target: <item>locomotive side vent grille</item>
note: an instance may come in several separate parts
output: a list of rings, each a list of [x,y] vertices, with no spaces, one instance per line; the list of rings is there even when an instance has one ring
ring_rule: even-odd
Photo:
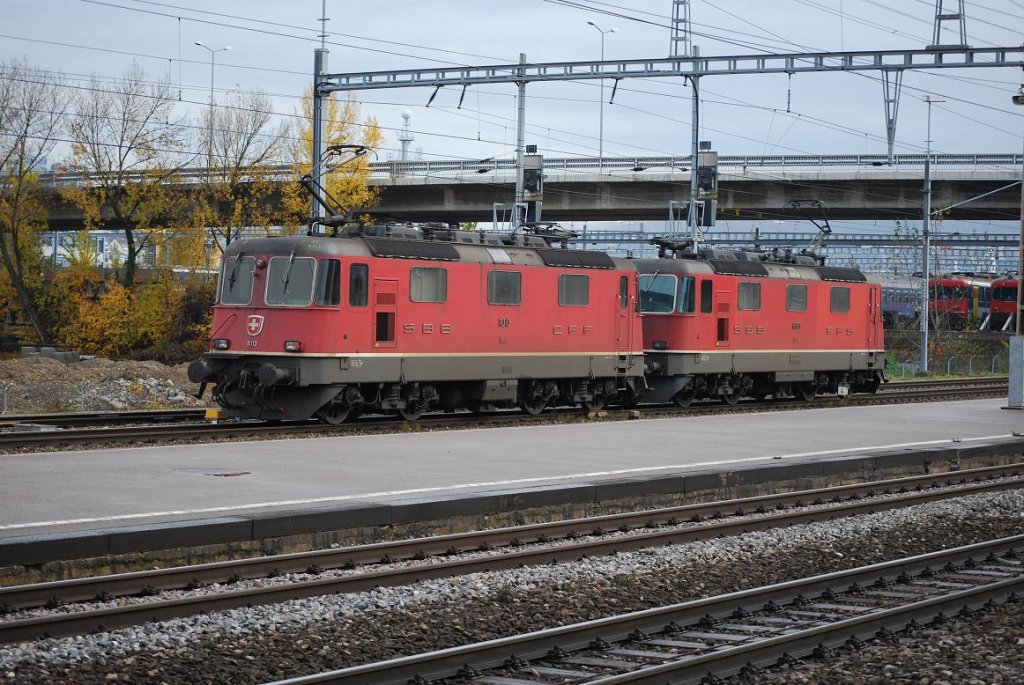
[[[752,262],[732,260],[725,260],[709,259],[707,261],[710,267],[714,270],[716,274],[741,276],[768,277],[768,272],[765,266],[758,262]]]
[[[827,281],[858,282],[866,282],[866,276],[859,270],[850,268],[821,266],[821,267],[815,268],[822,280]]]
[[[374,256],[391,258],[426,259],[432,260],[459,261],[459,254],[451,243],[373,238],[364,239]]]
[[[547,266],[566,267],[611,269],[615,266],[611,257],[605,253],[599,252],[577,250],[543,249],[538,248],[537,252]]]

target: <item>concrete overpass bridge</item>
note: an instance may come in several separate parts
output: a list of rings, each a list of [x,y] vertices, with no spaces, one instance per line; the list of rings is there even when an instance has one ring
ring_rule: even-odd
[[[803,219],[804,215],[788,204],[793,200],[819,200],[828,207],[829,217],[838,220],[920,220],[925,154],[896,155],[891,166],[884,155],[780,155],[719,157],[719,218],[734,220]],[[543,219],[560,221],[668,220],[670,202],[687,202],[689,195],[690,157],[645,157],[623,158],[545,158]],[[496,204],[511,206],[515,181],[515,160],[436,160],[371,162],[371,184],[381,187],[381,204],[365,211],[398,219],[449,221],[492,221]],[[1022,154],[932,154],[932,207],[946,218],[969,220],[1013,220],[1019,218]],[[44,175],[42,181],[53,189],[48,208],[51,230],[73,231],[82,228],[82,215],[79,209],[61,200],[59,186],[84,184],[89,180],[77,174],[56,173]],[[207,176],[204,168],[184,170],[175,181],[185,185],[201,183]],[[280,167],[276,174],[281,183],[293,182],[295,176],[289,167]]]
[[[801,219],[805,216],[788,204],[793,200],[819,200],[827,206],[830,218],[846,220],[873,220],[920,219],[925,155],[897,155],[891,167],[884,155],[746,156],[719,156],[719,219],[744,220],[769,219]],[[690,157],[636,157],[599,160],[595,158],[545,159],[543,218],[555,221],[668,220],[670,201],[689,201]],[[478,163],[462,161],[389,162],[386,169],[377,167],[372,182],[383,187],[377,212],[400,218],[491,221],[495,203],[509,203],[514,194],[515,168],[512,159]],[[932,206],[947,218],[981,220],[1016,219],[1019,215],[1021,154],[932,155]]]

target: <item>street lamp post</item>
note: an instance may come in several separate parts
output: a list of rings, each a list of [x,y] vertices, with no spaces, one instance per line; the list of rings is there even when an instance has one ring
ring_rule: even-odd
[[[209,126],[208,139],[207,180],[209,181],[211,175],[212,159],[212,146],[214,115],[214,78],[215,56],[218,52],[232,50],[231,46],[226,46],[216,49],[211,48],[201,41],[195,41],[194,44],[207,50],[210,54],[210,63],[211,67],[210,84]]]
[[[603,171],[603,115],[604,93],[604,81],[603,77],[600,81],[599,139],[599,172]],[[603,63],[604,59],[604,40],[606,34],[617,32],[617,28],[613,27],[607,30],[601,29],[597,24],[592,21],[588,21],[587,24],[593,27],[601,33],[601,53],[600,58]]]
[[[924,188],[922,264],[922,283],[920,323],[920,357],[919,372],[926,375],[928,371],[928,339],[930,279],[928,262],[929,262],[931,206],[931,120],[932,104],[936,102],[945,102],[943,98],[938,98],[928,95],[925,99],[928,105],[927,116],[927,131]]]
[[[1024,409],[1024,156],[1022,156],[1021,184],[1020,229],[1020,238],[1017,275],[1018,284],[1015,335],[1010,339],[1009,354],[1009,374],[1008,409]],[[1012,97],[1012,102],[1016,105],[1024,105],[1024,85],[1022,85],[1020,92]]]

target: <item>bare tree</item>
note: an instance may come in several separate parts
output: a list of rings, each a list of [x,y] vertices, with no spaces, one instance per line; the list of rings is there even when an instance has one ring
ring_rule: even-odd
[[[52,152],[65,121],[66,96],[61,77],[29,66],[22,61],[0,62],[0,265],[16,295],[21,310],[43,344],[49,343],[49,335],[41,316],[38,304],[43,285],[40,271],[42,267],[41,238],[47,224],[47,216],[38,177],[48,154]]]
[[[82,185],[64,190],[66,197],[84,211],[86,228],[112,228],[123,231],[127,245],[123,283],[130,288],[134,283],[139,255],[161,237],[160,232],[180,207],[182,193],[171,184],[173,177],[190,158],[184,151],[181,125],[171,119],[175,103],[169,81],[148,82],[141,68],[135,63],[110,85],[95,80],[74,99],[69,128],[73,142],[68,168],[84,174]]]
[[[206,110],[197,128],[200,132],[201,149],[211,151],[211,159],[203,195],[197,214],[200,224],[204,225],[217,248],[221,252],[238,237],[243,228],[258,226],[267,227],[287,221],[277,200],[279,189],[277,167],[281,164],[289,129],[284,122],[274,125],[274,111],[270,100],[263,92],[231,90],[223,102]]]

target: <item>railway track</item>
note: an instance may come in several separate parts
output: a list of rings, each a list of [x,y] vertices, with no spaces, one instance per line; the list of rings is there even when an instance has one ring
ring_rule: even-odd
[[[0,588],[0,644],[33,639],[44,635],[66,636],[221,610],[329,594],[364,591],[379,586],[406,585],[420,580],[550,563],[737,534],[863,514],[974,494],[1024,487],[1024,464],[1010,465],[676,507],[514,527],[209,564]],[[258,587],[234,588],[242,580],[308,573],[308,577]],[[161,600],[162,591],[201,590],[191,595]],[[42,607],[58,612],[25,617],[25,612]],[[98,599],[104,606],[84,604]]]
[[[372,416],[338,426],[331,426],[315,421],[279,423],[230,421],[214,423],[192,421],[167,425],[162,424],[93,428],[74,428],[21,432],[0,432],[0,453],[38,448],[94,447],[115,444],[150,444],[160,442],[183,442],[249,438],[270,438],[395,432],[401,430],[440,430],[464,427],[487,427],[552,423],[587,417],[579,408],[548,412],[536,417],[513,411],[478,416],[465,413],[428,415],[413,424],[390,417]],[[722,414],[739,410],[774,411],[814,407],[956,400],[1004,396],[1008,389],[1008,379],[1000,377],[963,380],[915,381],[886,386],[876,395],[856,395],[845,398],[823,397],[812,403],[790,400],[745,401],[736,407],[712,403],[698,403],[684,410],[673,406],[647,406],[630,410],[611,409],[600,413],[608,419],[649,418]],[[35,416],[32,423],[42,423]],[[72,418],[66,425],[75,425]]]
[[[319,674],[279,681],[275,685],[427,684],[442,679],[461,679],[497,685],[523,685],[551,680],[579,685],[622,683],[647,684],[717,682],[730,675],[759,672],[760,668],[809,654],[824,659],[832,649],[872,638],[893,639],[894,633],[957,613],[963,615],[1015,597],[1024,591],[1024,536],[1016,536],[699,600]]]

